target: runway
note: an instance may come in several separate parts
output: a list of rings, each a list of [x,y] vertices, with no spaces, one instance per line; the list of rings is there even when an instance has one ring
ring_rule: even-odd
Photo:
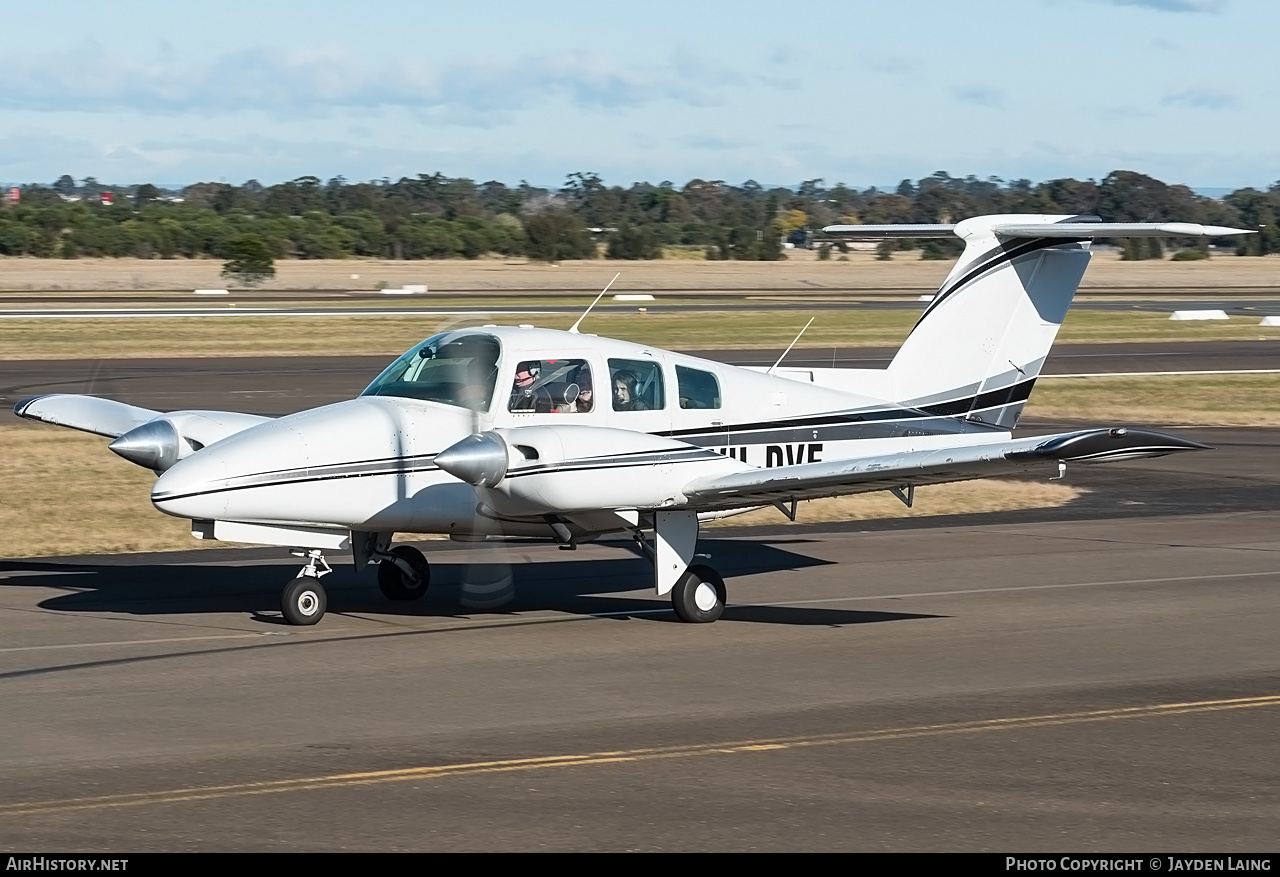
[[[243,357],[175,359],[0,361],[0,405],[10,408],[19,400],[37,394],[55,392],[88,393],[160,410],[194,408],[236,410],[274,416],[354,397],[393,359],[394,355],[350,357]],[[1045,375],[1220,370],[1280,370],[1280,340],[1255,341],[1091,344],[1056,344],[1046,364]],[[786,365],[798,367],[882,368],[887,365],[897,348],[796,349],[786,358]],[[694,355],[740,365],[772,365],[783,351],[779,350],[716,350],[686,351]]]
[[[236,303],[159,305],[152,300],[114,300],[110,306],[103,304],[101,296],[92,299],[95,307],[29,307],[0,309],[0,320],[59,319],[123,319],[259,317],[269,318],[290,317],[452,316],[503,317],[583,313],[592,296],[583,294],[581,303],[524,305],[505,303],[498,307],[429,304],[421,302],[374,305],[381,297],[346,297],[333,303],[266,306],[256,298],[237,297]],[[921,311],[931,290],[917,296],[908,289],[902,298],[865,297],[857,300],[829,293],[760,291],[760,295],[725,295],[713,301],[681,301],[698,293],[673,294],[659,291],[653,301],[621,303],[601,302],[594,310],[599,313],[634,313],[638,305],[651,313],[710,313],[744,311],[908,310]],[[1273,298],[1214,298],[1212,290],[1197,290],[1183,298],[1083,298],[1072,305],[1077,310],[1171,313],[1176,310],[1222,309],[1230,316],[1258,318],[1280,314],[1280,300]]]
[[[1183,429],[1216,450],[1164,459],[1069,469],[1068,482],[1088,491],[1067,507],[986,515],[705,531],[699,547],[727,577],[731,606],[715,625],[683,625],[650,587],[651,569],[624,541],[600,541],[567,553],[533,542],[492,547],[420,542],[433,564],[432,588],[422,602],[392,605],[347,561],[326,579],[331,613],[314,629],[280,624],[278,593],[299,562],[275,549],[224,549],[163,554],[0,561],[0,845],[11,851],[282,850],[908,850],[1225,852],[1271,850],[1280,813],[1274,742],[1280,729],[1280,660],[1275,633],[1280,607],[1280,430]],[[4,401],[35,392],[87,390],[154,407],[225,407],[279,414],[353,395],[389,358],[0,362]],[[1274,343],[1058,346],[1049,363],[1063,372],[1275,366]],[[512,602],[488,611],[466,607],[467,585],[496,566],[512,573]],[[837,361],[871,365],[887,351],[844,350]],[[725,361],[772,361],[776,352],[716,351]],[[826,353],[807,351],[793,361],[820,364]]]
[[[707,539],[702,545],[728,573],[733,607],[713,626],[681,625],[646,587],[646,567],[620,545],[589,545],[570,555],[544,547],[511,547],[517,600],[497,613],[470,612],[457,605],[469,553],[440,542],[428,546],[436,577],[423,603],[393,609],[346,568],[330,577],[331,615],[313,631],[283,628],[274,616],[276,593],[290,571],[279,562],[211,555],[0,564],[0,678],[5,746],[0,757],[0,837],[10,850],[773,850],[1218,851],[1271,849],[1280,808],[1273,755],[1280,716],[1280,678],[1274,632],[1280,601],[1280,512],[970,526],[852,534],[809,529],[784,536]]]

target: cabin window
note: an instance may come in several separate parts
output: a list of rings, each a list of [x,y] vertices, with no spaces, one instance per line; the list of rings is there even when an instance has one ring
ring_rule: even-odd
[[[491,335],[472,333],[465,334],[445,333],[427,339],[395,360],[362,394],[366,396],[387,396],[411,398],[458,406],[478,411],[488,411],[495,391],[500,347],[498,340]]]
[[[717,378],[713,373],[678,365],[675,368],[678,385],[679,404],[682,409],[721,409],[721,397]]]
[[[587,413],[593,411],[595,405],[590,364],[582,359],[543,359],[520,361],[516,366],[507,409],[514,413]]]
[[[613,411],[624,411],[660,410],[665,407],[665,394],[661,368],[657,363],[645,360],[609,359]]]

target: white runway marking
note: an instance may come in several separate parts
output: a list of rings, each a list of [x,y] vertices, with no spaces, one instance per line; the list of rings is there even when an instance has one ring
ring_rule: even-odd
[[[1204,370],[1141,372],[1120,372],[1065,374],[1043,374],[1039,376],[1038,380],[1077,378],[1128,377],[1163,376],[1231,375],[1240,374],[1280,374],[1280,369],[1227,369],[1225,370]]]
[[[0,310],[0,319],[80,319],[234,317],[339,317],[362,316],[501,316],[561,315],[555,311],[457,310],[430,308],[301,310],[270,308],[204,308],[126,309],[99,309],[38,311]]]

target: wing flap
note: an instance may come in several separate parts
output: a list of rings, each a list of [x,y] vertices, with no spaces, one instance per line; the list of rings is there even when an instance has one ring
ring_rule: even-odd
[[[1152,431],[1128,429],[1100,429],[1015,440],[1006,440],[946,449],[933,449],[738,472],[694,480],[683,491],[690,505],[699,510],[726,509],[767,502],[802,500],[875,491],[910,485],[922,485],[1055,470],[1060,462],[1095,462],[1157,456],[1188,450],[1205,449],[1205,445]]]

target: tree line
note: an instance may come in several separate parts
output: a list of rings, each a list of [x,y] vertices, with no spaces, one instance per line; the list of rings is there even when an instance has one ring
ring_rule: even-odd
[[[1044,181],[960,178],[941,171],[918,181],[905,180],[893,191],[808,180],[794,189],[696,178],[679,187],[669,181],[610,187],[595,173],[571,173],[559,190],[432,175],[364,182],[304,177],[275,185],[199,183],[171,192],[146,184],[115,188],[89,178],[79,182],[66,175],[51,185],[21,186],[19,200],[0,205],[0,255],[72,259],[82,256],[231,259],[248,247],[274,258],[320,259],[359,256],[398,259],[478,258],[487,255],[522,256],[549,261],[598,257],[652,260],[682,249],[710,259],[772,260],[784,257],[784,240],[822,247],[820,228],[832,224],[956,222],[970,216],[997,213],[1093,214],[1107,221],[1191,221],[1259,230],[1237,245],[1240,256],[1280,252],[1280,181],[1265,190],[1243,188],[1216,200],[1132,171],[1114,171],[1101,181],[1066,179]],[[1159,258],[1164,252],[1141,239],[1125,241],[1125,258]],[[950,256],[960,242],[930,240],[920,251],[923,258]],[[115,203],[103,203],[109,190]]]

